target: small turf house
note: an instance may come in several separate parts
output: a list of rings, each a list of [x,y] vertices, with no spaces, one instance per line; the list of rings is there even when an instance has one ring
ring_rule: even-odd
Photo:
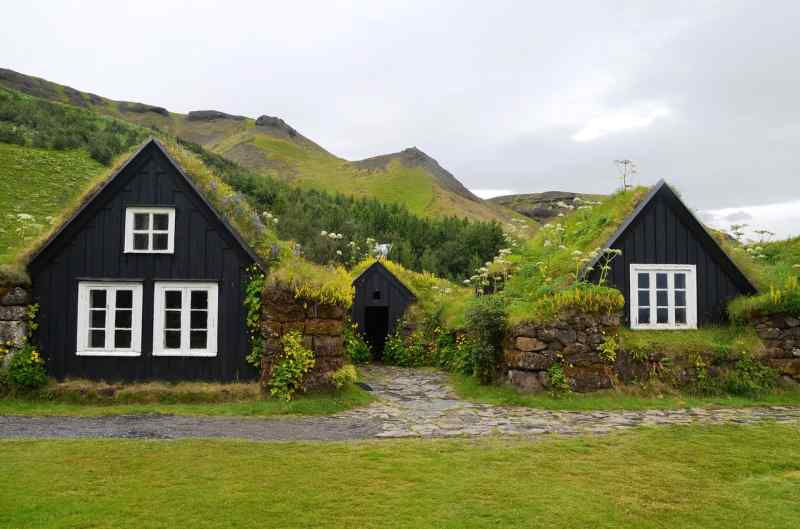
[[[416,299],[411,290],[407,287],[378,260],[360,274],[353,282],[355,290],[355,295],[352,307],[352,319],[356,324],[359,331],[370,345],[376,358],[381,358],[387,336],[393,333],[406,310]]]
[[[228,381],[254,378],[257,372],[244,361],[249,347],[243,302],[247,267],[259,262],[255,253],[215,210],[159,142],[152,138],[129,160],[38,250],[29,263],[34,298],[40,305],[37,337],[51,374],[57,378],[76,377],[111,380],[205,380]]]
[[[702,325],[723,322],[726,318],[725,308],[728,301],[739,295],[756,293],[756,289],[753,285],[668,184],[662,180],[656,184],[610,238],[604,247],[621,250],[622,254],[611,262],[606,282],[621,291],[625,298],[625,318],[632,329],[690,329]],[[589,279],[595,282],[599,279],[602,255],[590,263]]]

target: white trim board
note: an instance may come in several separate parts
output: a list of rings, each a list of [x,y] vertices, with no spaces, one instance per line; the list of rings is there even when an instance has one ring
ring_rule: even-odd
[[[218,336],[218,293],[219,285],[215,282],[167,281],[155,281],[154,287],[153,356],[208,357],[217,356],[218,348],[217,342]],[[194,329],[206,332],[206,348],[190,348],[191,318],[193,309],[191,307],[191,291],[207,291],[206,325],[204,329]],[[166,320],[165,313],[167,309],[165,305],[167,291],[176,291],[181,292],[181,309],[172,309],[180,313],[180,328],[173,331],[180,332],[180,348],[168,349],[165,344]]]
[[[141,283],[131,282],[93,281],[79,281],[78,286],[78,307],[76,349],[76,356],[140,356],[142,350],[141,345],[142,323],[142,298],[143,288]],[[132,290],[131,323],[131,346],[127,348],[116,348],[112,346],[114,342],[116,310],[116,293],[120,290]],[[90,331],[90,294],[92,290],[104,291],[106,298],[105,306],[94,310],[104,310],[104,347],[90,347],[89,335]],[[99,331],[101,327],[93,328]]]
[[[629,287],[630,323],[631,329],[668,330],[697,329],[697,290],[696,265],[656,264],[643,264],[631,263],[629,269]],[[677,273],[685,273],[685,284],[683,289],[676,288],[675,277]],[[658,288],[656,275],[660,273],[666,274],[667,284],[665,288]],[[684,291],[685,297],[685,305],[676,305],[676,292]],[[643,288],[639,284],[638,274],[648,274],[648,286]],[[658,309],[667,310],[667,321],[663,323],[658,323]],[[685,323],[681,324],[676,321],[676,314],[679,310],[685,308]],[[658,293],[666,291],[667,305],[658,305]],[[648,305],[640,305],[639,292],[647,292]],[[648,322],[640,323],[640,309],[648,311]]]

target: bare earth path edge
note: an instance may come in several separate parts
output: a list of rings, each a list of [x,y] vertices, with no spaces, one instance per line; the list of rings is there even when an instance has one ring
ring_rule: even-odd
[[[337,441],[358,439],[416,437],[476,437],[490,435],[509,435],[533,437],[551,434],[571,435],[598,434],[644,426],[695,424],[746,424],[764,421],[800,422],[800,407],[774,406],[770,407],[633,411],[605,411],[583,412],[554,411],[473,403],[459,399],[448,386],[446,374],[432,371],[379,366],[369,366],[363,369],[364,378],[381,400],[368,406],[325,417],[303,417],[262,419],[153,415],[86,417],[46,417],[0,416],[0,438],[137,438],[160,439],[197,438],[229,438],[266,441]]]

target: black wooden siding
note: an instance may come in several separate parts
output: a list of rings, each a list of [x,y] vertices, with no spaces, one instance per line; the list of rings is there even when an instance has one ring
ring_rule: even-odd
[[[623,292],[626,301],[624,316],[627,323],[630,319],[630,264],[696,264],[697,298],[697,320],[699,325],[725,322],[727,318],[725,310],[727,302],[738,295],[754,293],[754,289],[681,201],[668,186],[662,184],[643,208],[610,246],[623,252],[612,263],[607,283]],[[599,264],[589,274],[590,279],[596,282],[599,275]]]
[[[30,267],[35,299],[40,305],[38,338],[50,373],[57,378],[80,377],[109,380],[208,380],[229,381],[254,378],[257,372],[245,362],[248,349],[243,290],[246,274],[245,270],[254,260],[178,171],[155,143],[150,143],[135,157],[34,260]],[[218,352],[216,357],[152,357],[153,327],[153,285],[156,280],[192,280],[217,282],[219,286]],[[102,280],[143,280],[142,326],[142,355],[137,357],[76,356],[78,280]],[[175,227],[174,254],[123,254],[125,210],[128,206],[175,206]]]
[[[389,315],[389,334],[393,333],[400,319],[409,305],[414,301],[414,296],[399,280],[380,263],[376,262],[372,265],[354,281],[355,295],[352,310],[352,321],[357,324],[359,332],[363,333],[365,329],[365,308],[370,307],[387,307]],[[376,291],[380,292],[380,300],[373,299],[373,295]]]

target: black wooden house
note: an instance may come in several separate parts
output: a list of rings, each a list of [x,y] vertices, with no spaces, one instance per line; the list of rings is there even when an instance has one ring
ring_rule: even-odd
[[[393,274],[378,260],[365,270],[354,280],[355,294],[352,310],[352,319],[356,324],[360,333],[364,336],[371,347],[375,358],[381,358],[387,336],[395,331],[398,323],[408,307],[416,299],[413,293]]]
[[[625,318],[632,329],[678,329],[695,328],[699,325],[723,322],[726,318],[725,308],[728,301],[738,295],[755,293],[756,289],[670,186],[663,180],[656,184],[611,237],[604,247],[621,250],[622,254],[610,263],[607,284],[620,290],[625,296]],[[587,278],[595,282],[599,279],[602,256],[591,262]]]
[[[247,267],[259,261],[253,251],[215,210],[159,142],[151,139],[87,201],[33,257],[29,265],[35,300],[40,304],[38,339],[50,373],[57,378],[72,377],[112,380],[205,380],[228,381],[254,378],[257,372],[244,361],[249,348],[243,301]]]

